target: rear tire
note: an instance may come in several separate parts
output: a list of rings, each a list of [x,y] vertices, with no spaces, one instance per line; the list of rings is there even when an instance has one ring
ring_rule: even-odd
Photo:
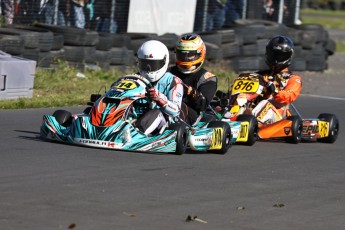
[[[287,137],[286,140],[287,143],[297,144],[301,142],[302,136],[303,123],[302,119],[298,116],[291,116],[286,119],[293,121],[292,122],[291,130],[292,132],[292,136]]]
[[[334,114],[323,113],[318,116],[319,121],[320,120],[325,121],[329,123],[328,137],[322,138],[317,139],[317,141],[325,143],[333,143],[337,140],[339,129],[339,122],[337,118]]]
[[[67,127],[71,125],[72,123],[72,114],[69,112],[65,110],[56,110],[53,114],[52,116],[55,117],[56,121],[62,126]]]
[[[258,122],[255,116],[247,114],[240,114],[236,120],[237,121],[245,121],[249,122],[248,134],[248,138],[247,142],[240,142],[237,144],[243,144],[249,146],[250,146],[254,145],[258,138]]]
[[[210,128],[222,128],[223,130],[222,142],[222,146],[221,149],[217,150],[208,150],[208,152],[220,154],[225,154],[231,146],[232,145],[231,140],[232,137],[230,125],[228,123],[221,121],[211,121],[208,125],[207,127]]]

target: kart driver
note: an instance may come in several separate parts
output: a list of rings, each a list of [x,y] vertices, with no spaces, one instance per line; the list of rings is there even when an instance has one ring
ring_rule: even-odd
[[[147,89],[147,96],[152,101],[151,106],[152,109],[149,110],[139,117],[135,125],[138,129],[147,135],[155,131],[159,131],[163,128],[167,127],[169,119],[169,116],[174,117],[179,116],[183,94],[183,86],[180,79],[167,71],[169,60],[169,52],[166,46],[161,41],[151,40],[142,44],[137,53],[139,73],[142,76],[148,79],[152,84],[152,88]]]
[[[178,41],[175,48],[176,56],[176,65],[169,69],[171,73],[179,77],[183,81],[184,89],[184,95],[180,117],[187,123],[191,125],[195,124],[201,117],[203,111],[207,109],[217,89],[217,79],[215,75],[202,68],[206,55],[206,47],[200,36],[192,33],[193,34],[186,34],[181,36]]]
[[[252,110],[252,114],[257,117],[258,120],[264,123],[272,123],[281,120],[285,116],[289,115],[288,105],[297,99],[302,89],[302,81],[301,77],[289,71],[288,68],[291,63],[294,51],[294,46],[292,40],[285,36],[275,36],[270,40],[266,46],[266,63],[270,69],[263,71],[257,73],[262,76],[265,83],[264,92],[267,99],[260,101],[256,107]]]

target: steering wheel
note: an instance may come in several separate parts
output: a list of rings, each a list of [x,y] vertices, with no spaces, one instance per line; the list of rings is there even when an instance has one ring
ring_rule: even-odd
[[[146,88],[153,88],[153,86],[149,80],[142,76],[137,74],[128,74],[130,75],[126,75],[121,77],[116,81],[119,81],[123,79],[128,79],[139,80],[145,84],[146,86]]]

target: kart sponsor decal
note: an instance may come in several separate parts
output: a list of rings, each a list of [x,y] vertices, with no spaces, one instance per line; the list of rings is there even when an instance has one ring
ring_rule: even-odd
[[[135,89],[137,86],[136,82],[135,82],[131,80],[123,80],[119,82],[113,87],[115,88],[127,90]]]
[[[271,103],[267,102],[264,107],[259,113],[257,117],[258,120],[261,121],[262,121],[269,111],[269,110],[274,109],[274,107]]]
[[[215,75],[209,72],[206,72],[204,75],[205,79],[211,78],[216,76]]]
[[[291,128],[289,127],[284,127],[284,133],[287,135],[289,135],[291,130]]]
[[[319,132],[319,126],[316,124],[312,124],[308,125],[304,125],[302,130],[302,134],[314,134]]]
[[[205,145],[208,145],[212,143],[212,142],[211,138],[205,135],[205,136],[198,137],[194,139],[195,144],[197,144],[201,143]]]
[[[329,124],[328,122],[319,120],[318,122],[319,130],[319,134],[321,138],[326,137],[328,136],[329,130]]]
[[[96,140],[86,139],[76,138],[74,139],[76,144],[91,146],[95,147],[110,148],[120,148],[125,144],[121,143],[112,142],[108,141]]]
[[[237,142],[246,142],[248,140],[249,126],[249,122],[241,122],[241,126],[239,135],[236,141]]]
[[[215,128],[213,131],[212,140],[211,147],[210,145],[210,150],[214,150],[221,149],[222,147],[223,133],[223,129],[221,128]]]

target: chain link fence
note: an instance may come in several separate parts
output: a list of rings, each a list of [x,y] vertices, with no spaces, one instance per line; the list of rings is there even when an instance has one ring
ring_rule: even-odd
[[[164,34],[160,34],[152,32],[128,32],[129,16],[132,0],[90,0],[86,1],[78,0],[0,0],[2,23],[0,30],[0,50],[10,54],[34,60],[42,67],[51,67],[56,59],[66,60],[71,65],[79,68],[83,68],[88,65],[97,65],[103,68],[128,66],[135,64],[135,53],[143,42],[153,39],[161,41],[168,47],[170,54],[170,63],[174,63],[174,48],[179,35],[176,31],[170,31]],[[236,71],[259,70],[267,68],[264,57],[266,44],[271,37],[278,35],[290,36],[295,44],[295,56],[290,70],[303,70],[320,71],[327,69],[327,58],[335,52],[336,43],[322,26],[314,24],[300,24],[299,17],[299,8],[309,2],[305,0],[196,0],[192,15],[185,15],[194,20],[190,28],[201,36],[207,47],[207,60],[211,62],[224,62]],[[177,6],[175,10],[183,11],[184,6]]]
[[[4,19],[3,22],[8,23],[31,24],[37,22],[59,25],[63,25],[89,29],[92,30],[116,33],[126,32],[127,28],[130,0],[27,0],[0,0],[1,4],[1,14]],[[202,0],[197,0],[194,27],[194,31],[203,31],[232,26],[234,20],[241,19],[263,19],[285,24],[294,24],[299,18],[299,10],[302,0]]]

